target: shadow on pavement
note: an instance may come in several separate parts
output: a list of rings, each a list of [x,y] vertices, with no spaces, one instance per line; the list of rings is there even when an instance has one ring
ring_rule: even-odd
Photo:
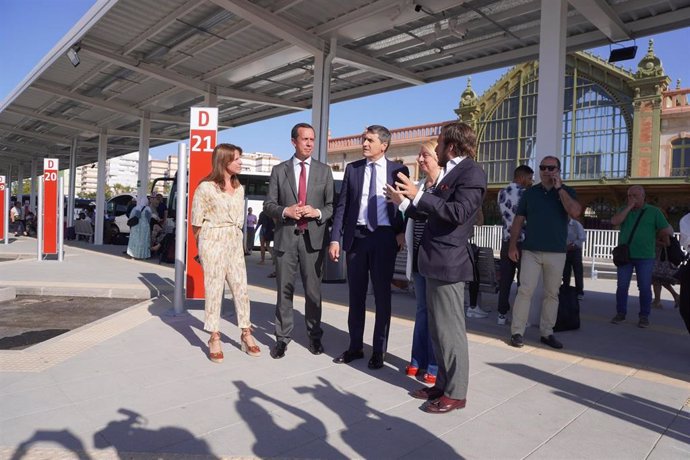
[[[680,431],[671,427],[672,422],[675,426],[690,426],[690,416],[680,408],[675,408],[659,404],[653,401],[630,394],[624,393],[620,395],[584,384],[522,364],[500,363],[486,363],[489,365],[553,388],[553,394],[599,411],[629,423],[690,445],[690,433]]]
[[[31,438],[21,443],[10,458],[12,460],[19,460],[25,457],[34,458],[30,451],[33,446],[41,444],[52,444],[60,446],[74,454],[75,458],[82,460],[87,460],[91,458],[85,451],[82,441],[68,430],[51,431],[49,430],[37,430]]]
[[[147,419],[136,412],[122,407],[118,412],[126,417],[125,419],[112,421],[103,429],[94,434],[94,446],[99,449],[103,449],[113,446],[121,459],[132,458],[132,453],[153,452],[165,452],[166,447],[183,442],[191,448],[196,455],[204,455],[208,458],[215,459],[220,458],[212,454],[205,440],[197,439],[192,433],[179,427],[165,426],[155,430],[146,427]]]

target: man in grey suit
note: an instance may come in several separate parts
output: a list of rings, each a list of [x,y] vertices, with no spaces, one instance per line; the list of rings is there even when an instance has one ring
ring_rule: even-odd
[[[305,320],[309,341],[309,351],[316,355],[323,353],[321,319],[321,285],[322,271],[327,241],[327,224],[333,213],[334,184],[331,170],[327,165],[311,157],[315,141],[315,132],[309,124],[299,123],[292,128],[291,137],[295,152],[292,158],[275,166],[271,172],[268,194],[263,206],[264,212],[276,221],[274,236],[274,255],[276,263],[277,296],[275,329],[276,343],[271,352],[272,358],[277,359],[284,357],[294,327],[293,309],[294,282],[298,266],[305,292]]]
[[[473,254],[469,239],[487,188],[486,174],[475,161],[476,135],[470,126],[461,122],[454,122],[443,127],[439,136],[436,150],[439,165],[444,167],[435,187],[425,191],[419,190],[409,178],[399,174],[395,189],[388,185],[387,194],[394,201],[400,201],[400,208],[406,216],[417,218],[426,217],[426,224],[420,245],[418,257],[419,272],[426,278],[429,328],[439,367],[436,384],[432,387],[425,387],[410,393],[414,398],[430,400],[423,408],[428,413],[441,414],[465,407],[469,376],[469,364],[464,309],[464,292],[465,282],[474,281]]]

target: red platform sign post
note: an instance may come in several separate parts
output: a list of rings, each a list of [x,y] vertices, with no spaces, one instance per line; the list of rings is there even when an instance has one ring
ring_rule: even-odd
[[[192,204],[195,191],[201,179],[208,175],[211,170],[211,156],[217,142],[218,108],[192,107],[190,117],[190,143],[189,166],[187,221],[186,281],[186,299],[199,299],[204,298],[204,290],[203,271],[201,266],[195,259],[198,253],[194,237],[192,232],[191,219]]]
[[[43,216],[41,225],[43,226],[43,254],[57,254],[57,242],[58,230],[57,226],[58,218],[58,159],[44,159],[43,188]]]
[[[6,227],[6,223],[7,217],[9,211],[6,207],[6,189],[5,176],[0,176],[0,239],[7,241],[9,231]]]

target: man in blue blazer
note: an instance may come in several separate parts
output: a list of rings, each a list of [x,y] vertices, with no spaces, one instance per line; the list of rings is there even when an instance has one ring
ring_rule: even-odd
[[[363,339],[365,323],[366,299],[369,277],[373,285],[376,309],[376,316],[372,344],[373,352],[368,365],[372,370],[383,367],[389,332],[391,312],[391,287],[396,255],[404,240],[404,223],[396,205],[386,199],[384,192],[387,185],[392,185],[399,175],[409,176],[408,167],[386,159],[385,154],[390,145],[391,134],[384,126],[372,125],[364,133],[362,146],[364,159],[347,164],[342,186],[334,213],[329,256],[334,261],[339,260],[341,247],[346,253],[349,299],[348,325],[350,340],[349,348],[335,359],[335,363],[346,363],[363,358]]]
[[[476,135],[470,126],[461,122],[454,122],[443,127],[439,136],[436,150],[439,165],[444,167],[434,189],[418,190],[414,183],[403,175],[399,175],[395,188],[387,187],[387,193],[393,201],[400,203],[400,209],[407,216],[415,218],[426,217],[426,224],[420,245],[418,259],[419,272],[427,279],[427,302],[430,333],[439,368],[435,386],[422,388],[411,393],[414,398],[430,400],[424,407],[425,412],[440,414],[465,407],[469,376],[469,361],[465,326],[464,297],[465,282],[474,281],[473,254],[469,239],[487,188],[487,179],[484,171],[475,161]]]

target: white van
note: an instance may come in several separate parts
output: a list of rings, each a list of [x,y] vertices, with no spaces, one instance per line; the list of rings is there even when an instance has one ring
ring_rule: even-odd
[[[129,204],[135,197],[130,194],[120,194],[109,199],[106,205],[107,226],[109,225],[111,233],[111,241],[115,241],[119,234],[130,234],[130,228],[127,224],[128,217],[127,214],[127,208]]]

